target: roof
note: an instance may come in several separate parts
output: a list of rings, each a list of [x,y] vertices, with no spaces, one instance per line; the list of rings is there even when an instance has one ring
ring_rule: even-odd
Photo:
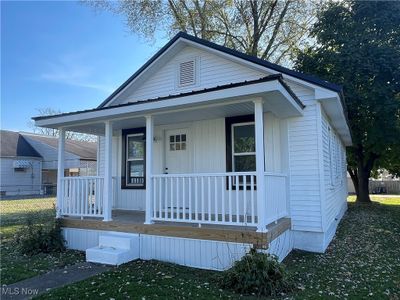
[[[144,103],[160,101],[165,100],[199,94],[221,90],[243,86],[265,82],[276,80],[280,82],[285,89],[302,109],[306,107],[286,83],[282,80],[282,74],[274,74],[259,79],[234,83],[198,90],[165,96],[132,102],[125,103],[111,106],[103,107],[66,113],[55,115],[43,116],[35,117],[31,118],[36,121],[41,120],[54,118],[63,116],[67,116],[77,114],[89,112],[99,111],[111,109],[119,107],[132,106]]]
[[[16,157],[20,156],[41,158],[41,156],[22,136],[17,132],[10,131],[4,130],[0,130],[0,157]]]
[[[97,143],[93,142],[81,141],[66,139],[65,142],[65,151],[73,154],[79,156],[81,160],[97,160]],[[58,150],[58,138],[56,137],[49,136],[31,133],[21,133],[21,135],[52,147]]]
[[[283,74],[286,74],[305,81],[339,93],[339,94],[342,99],[342,86],[329,82],[314,76],[290,69],[250,55],[211,42],[188,34],[183,32],[179,32],[138,70],[119,87],[106,99],[100,104],[98,108],[102,108],[146,69],[151,64],[169,48],[173,44],[180,38],[182,38],[199,44],[231,55],[242,59],[246,61],[254,63],[276,71]],[[343,98],[342,103],[344,104]]]

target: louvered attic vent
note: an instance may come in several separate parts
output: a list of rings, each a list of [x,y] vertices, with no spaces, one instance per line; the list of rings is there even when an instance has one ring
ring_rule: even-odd
[[[179,86],[184,86],[196,84],[195,83],[196,78],[195,73],[195,60],[189,60],[191,61],[187,61],[180,63],[179,70]]]

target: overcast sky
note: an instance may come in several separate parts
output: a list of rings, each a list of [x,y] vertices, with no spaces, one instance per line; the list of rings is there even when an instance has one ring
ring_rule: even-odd
[[[152,46],[128,31],[120,17],[107,12],[95,12],[90,8],[77,2],[60,2],[56,1],[38,2],[25,2],[1,1],[1,128],[19,131],[31,131],[27,124],[31,117],[38,114],[37,109],[47,107],[65,112],[94,108],[99,104],[154,54],[169,39],[161,36]]]

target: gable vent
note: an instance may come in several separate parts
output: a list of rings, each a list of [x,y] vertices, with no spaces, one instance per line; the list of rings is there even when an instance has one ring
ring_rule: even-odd
[[[179,85],[182,86],[190,85],[195,84],[195,60],[189,60],[191,61],[187,61],[180,63],[179,70]]]

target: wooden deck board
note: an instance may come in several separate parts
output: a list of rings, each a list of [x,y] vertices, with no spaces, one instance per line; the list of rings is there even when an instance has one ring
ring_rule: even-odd
[[[291,227],[291,222],[289,218],[281,218],[276,224],[272,223],[267,226],[268,232],[264,233],[257,232],[255,227],[232,226],[220,225],[203,225],[199,228],[197,224],[166,222],[161,222],[149,225],[144,223],[144,212],[134,211],[118,211],[113,211],[113,220],[109,222],[105,222],[100,219],[87,218],[83,219],[68,217],[62,218],[62,226],[65,227],[85,229],[102,230],[144,234],[175,237],[198,239],[233,242],[253,244],[256,248],[267,248],[270,241],[274,239]]]

